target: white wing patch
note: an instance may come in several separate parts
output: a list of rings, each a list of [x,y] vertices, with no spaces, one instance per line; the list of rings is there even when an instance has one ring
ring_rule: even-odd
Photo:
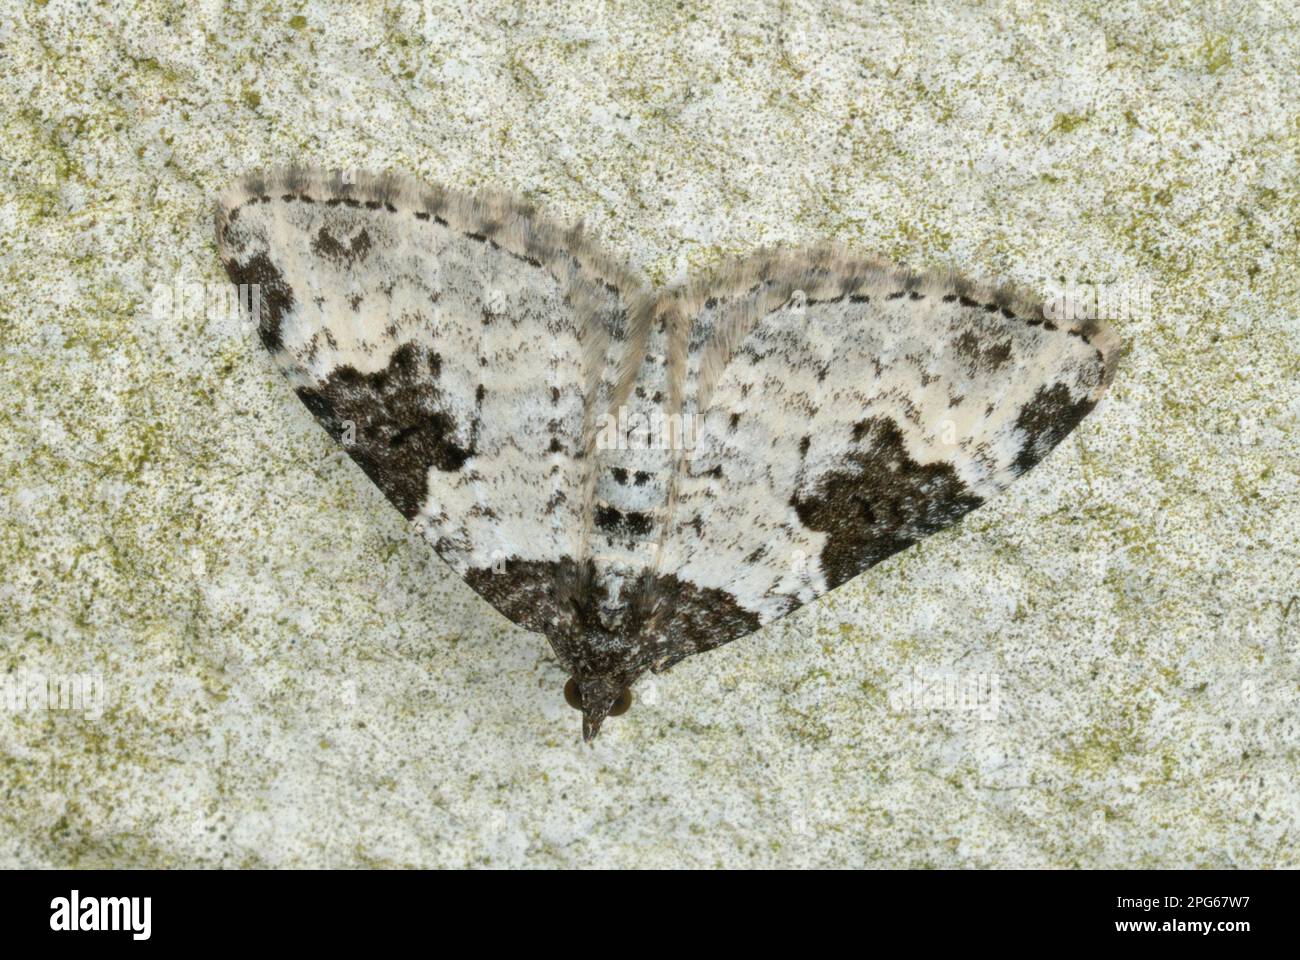
[[[403,514],[421,525],[441,556],[504,615],[546,636],[573,677],[588,739],[638,676],[744,635],[810,601],[912,543],[955,522],[1042,459],[1092,409],[1113,376],[1119,342],[1102,322],[1053,322],[1037,301],[942,274],[917,274],[830,248],[762,254],[658,294],[582,238],[503,194],[472,196],[391,176],[353,178],[291,170],[237,184],[218,207],[217,232],[223,262],[234,283],[254,285],[259,334],[305,404]]]

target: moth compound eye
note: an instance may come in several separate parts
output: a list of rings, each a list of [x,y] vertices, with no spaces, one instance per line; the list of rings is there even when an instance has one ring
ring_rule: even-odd
[[[632,695],[630,689],[623,691],[615,701],[609,712],[609,716],[616,717],[626,713],[632,703]]]
[[[564,697],[567,703],[575,709],[582,710],[582,705],[580,692],[576,681],[571,677],[566,683],[564,687]]]

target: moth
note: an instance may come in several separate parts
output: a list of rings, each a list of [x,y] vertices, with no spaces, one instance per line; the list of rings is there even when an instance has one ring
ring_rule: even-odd
[[[288,169],[245,178],[222,197],[215,219],[220,255],[231,281],[254,289],[259,337],[305,405],[401,513],[417,524],[442,559],[491,605],[519,626],[545,636],[569,676],[565,696],[581,710],[583,739],[593,739],[608,716],[625,708],[637,678],[759,630],[930,534],[952,525],[1043,459],[1095,407],[1115,372],[1119,341],[1105,322],[1056,318],[1039,301],[1007,287],[992,289],[943,272],[914,272],[831,245],[762,251],[666,289],[653,289],[574,227],[564,227],[503,192],[466,193],[401,177]]]

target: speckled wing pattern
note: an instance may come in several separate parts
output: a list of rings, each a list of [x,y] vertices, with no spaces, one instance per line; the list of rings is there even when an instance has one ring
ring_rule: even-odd
[[[443,559],[507,618],[546,637],[576,685],[588,740],[637,678],[761,628],[907,546],[954,523],[1042,459],[1096,404],[1114,374],[1119,342],[1100,320],[1053,320],[1037,301],[944,274],[919,274],[829,247],[761,253],[679,286],[655,292],[573,229],[563,229],[504,193],[470,195],[397,177],[288,170],[239,182],[218,204],[217,231],[222,260],[234,283],[256,285],[258,334],[308,408],[403,514],[418,524]]]

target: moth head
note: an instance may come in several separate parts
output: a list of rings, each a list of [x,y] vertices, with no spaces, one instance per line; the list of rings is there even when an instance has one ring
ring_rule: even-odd
[[[589,742],[594,739],[605,719],[610,716],[619,716],[630,708],[632,699],[631,686],[632,681],[624,677],[593,673],[588,673],[580,680],[576,677],[571,677],[564,687],[564,697],[569,704],[583,713],[583,740]]]
[[[561,565],[551,592],[557,603],[543,633],[570,677],[563,692],[569,704],[583,713],[583,741],[593,741],[608,716],[619,716],[631,706],[631,688],[640,676],[655,665],[654,657],[661,647],[652,631],[653,620],[643,615],[623,617],[619,609],[607,607],[608,589],[600,580],[595,562],[589,559],[583,564]]]

